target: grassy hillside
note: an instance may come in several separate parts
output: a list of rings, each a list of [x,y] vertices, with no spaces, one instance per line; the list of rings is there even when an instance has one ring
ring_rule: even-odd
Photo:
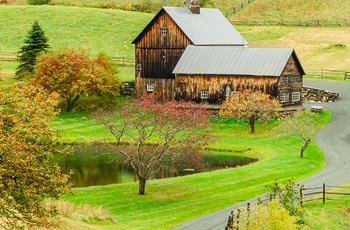
[[[303,0],[255,0],[254,2],[235,15],[232,16],[232,18],[249,18],[254,19],[258,18],[273,19],[279,18],[292,19],[315,20],[315,19],[326,20],[346,19],[350,20],[350,16],[348,12],[350,7],[350,0],[315,0],[311,1]]]
[[[53,50],[63,46],[80,47],[87,49],[92,56],[101,51],[105,52],[112,56],[119,57],[134,58],[134,50],[131,42],[145,26],[154,16],[153,14],[116,10],[74,7],[52,6],[0,6],[0,25],[1,37],[0,52],[13,51],[18,51],[24,43],[24,40],[34,21],[37,20],[44,31],[49,40],[49,44]]]
[[[287,47],[294,48],[304,68],[309,69],[320,69],[345,70],[350,71],[350,58],[349,54],[350,50],[350,27],[335,27],[331,28],[319,27],[305,27],[271,26],[235,26],[248,41],[250,47]]]

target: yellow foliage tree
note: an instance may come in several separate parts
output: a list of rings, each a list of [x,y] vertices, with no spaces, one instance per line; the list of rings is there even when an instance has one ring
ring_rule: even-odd
[[[259,91],[244,90],[233,94],[222,104],[222,108],[219,112],[220,117],[228,117],[242,119],[247,119],[251,129],[251,133],[255,133],[255,121],[259,120],[263,122],[268,120],[272,117],[277,115],[276,108],[280,107],[279,101],[271,97],[271,95],[263,93]]]

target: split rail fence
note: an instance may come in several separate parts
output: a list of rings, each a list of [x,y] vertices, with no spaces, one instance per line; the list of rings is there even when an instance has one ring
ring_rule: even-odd
[[[289,26],[349,26],[350,24],[350,20],[346,19],[329,20],[323,19],[310,20],[294,19],[287,19],[283,18],[275,19],[261,19],[248,18],[244,19],[230,19],[230,21],[233,25],[237,25],[266,26],[276,25]],[[226,17],[230,16],[230,14],[226,14]]]
[[[350,197],[346,200],[345,196],[350,196],[350,192],[350,187],[344,186],[328,186],[324,183],[321,185],[323,186],[306,188],[304,186],[300,186],[299,189],[300,201],[299,205],[302,207],[304,202],[308,202],[318,200],[322,200],[323,204],[325,204],[326,200],[341,201],[350,201]],[[228,218],[227,225],[225,226],[225,230],[239,230],[241,224],[240,217],[249,217],[256,207],[256,205],[253,206],[249,203],[247,203],[247,206],[231,211],[231,212]],[[260,200],[260,201],[265,204],[271,200],[267,198],[268,199]]]
[[[0,60],[7,61],[15,61],[19,59],[19,55],[18,52],[13,52],[3,51],[5,52],[0,52]],[[128,59],[124,57],[111,57],[113,61],[117,63],[117,64],[124,65],[134,65],[135,62],[134,59]]]

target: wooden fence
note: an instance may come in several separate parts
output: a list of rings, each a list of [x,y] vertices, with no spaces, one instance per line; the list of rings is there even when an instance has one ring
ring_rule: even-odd
[[[5,52],[0,52],[0,60],[7,61],[15,61],[19,59],[19,57],[18,52],[14,52],[4,51]],[[134,65],[135,63],[134,59],[128,59],[124,57],[112,57],[112,60],[118,64],[121,65]]]
[[[327,186],[324,182],[323,185],[319,187],[306,188],[302,186],[302,192],[301,194],[303,202],[308,202],[316,200],[321,200],[325,204],[327,199],[328,200],[345,201],[345,200],[342,196],[339,200],[339,195],[346,196],[350,196],[350,192],[345,192],[344,190],[350,191],[350,187],[342,186]],[[333,197],[338,196],[338,199]],[[349,200],[346,201],[350,201],[350,198]]]
[[[328,79],[340,80],[342,79],[347,80],[345,79],[350,79],[350,72],[348,72],[345,70],[335,70],[317,69],[304,69],[306,73],[305,76],[310,78],[314,77]]]
[[[300,194],[299,204],[302,208],[304,202],[308,202],[318,200],[322,200],[323,204],[325,204],[326,200],[343,201],[350,201],[350,200],[344,199],[343,195],[344,196],[350,196],[350,192],[350,187],[344,186],[328,186],[324,183],[321,185],[323,186],[306,188],[302,184],[299,188],[299,196]],[[255,209],[256,205],[253,206],[249,203],[247,203],[247,207],[238,208],[230,213],[228,219],[226,227],[225,225],[225,230],[238,230],[241,224],[240,219],[242,217],[248,218]],[[264,204],[267,204],[271,199],[267,198],[263,200],[259,200]],[[338,196],[338,198],[334,197]]]
[[[246,0],[244,1],[239,4],[235,6],[229,11],[225,13],[225,16],[228,17],[240,11],[244,8],[251,3],[252,3],[256,0]]]
[[[349,26],[350,24],[350,20],[346,19],[329,20],[323,19],[308,20],[296,19],[287,19],[283,18],[275,19],[258,19],[249,18],[245,19],[236,19],[230,20],[231,23],[235,25],[255,25],[253,26],[262,25],[274,25],[295,26]],[[229,13],[227,17],[230,16]]]

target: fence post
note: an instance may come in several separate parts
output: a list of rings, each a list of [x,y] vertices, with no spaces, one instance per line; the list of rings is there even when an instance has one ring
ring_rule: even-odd
[[[236,230],[239,230],[239,225],[240,219],[239,221],[240,215],[241,210],[239,208],[237,209],[236,224]]]
[[[326,199],[325,194],[326,196],[325,188],[325,186],[326,188],[325,183],[323,183],[323,204],[325,204],[325,197]]]
[[[300,207],[304,208],[303,207],[303,191],[304,185],[301,185],[299,189],[300,189]]]

